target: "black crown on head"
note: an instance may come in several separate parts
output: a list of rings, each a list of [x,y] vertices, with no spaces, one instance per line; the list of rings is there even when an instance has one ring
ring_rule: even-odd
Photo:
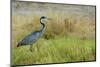
[[[45,19],[47,17],[43,16],[39,19]]]

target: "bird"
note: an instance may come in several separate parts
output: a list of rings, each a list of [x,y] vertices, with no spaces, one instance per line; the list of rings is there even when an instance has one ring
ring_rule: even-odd
[[[32,46],[41,36],[44,32],[45,28],[45,24],[44,24],[46,21],[47,17],[43,16],[41,17],[40,18],[40,22],[41,26],[42,26],[40,30],[32,32],[26,36],[20,41],[18,42],[17,47],[23,46],[26,45],[30,45],[29,51],[30,50],[32,53]]]

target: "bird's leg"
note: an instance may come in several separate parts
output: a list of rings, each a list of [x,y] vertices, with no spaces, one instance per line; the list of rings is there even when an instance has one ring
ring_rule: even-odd
[[[30,46],[30,50],[32,53],[32,43]]]
[[[39,51],[39,45],[37,43],[37,51]]]

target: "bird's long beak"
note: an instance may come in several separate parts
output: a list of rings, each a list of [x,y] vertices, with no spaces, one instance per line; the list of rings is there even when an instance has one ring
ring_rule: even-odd
[[[48,20],[52,20],[52,18],[47,18]]]

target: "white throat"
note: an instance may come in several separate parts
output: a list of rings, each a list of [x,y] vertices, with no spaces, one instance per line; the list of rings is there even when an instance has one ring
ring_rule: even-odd
[[[41,19],[41,23],[45,23],[46,21],[46,19]]]

